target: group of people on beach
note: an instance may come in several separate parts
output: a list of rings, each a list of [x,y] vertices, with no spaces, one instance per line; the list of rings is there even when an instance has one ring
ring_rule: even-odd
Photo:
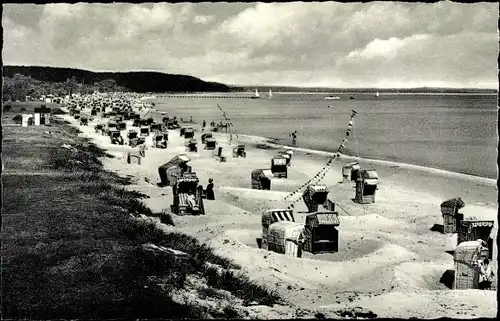
[[[190,123],[194,123],[193,117],[191,115],[188,122]],[[181,122],[184,122],[184,120],[182,116],[180,119]],[[175,116],[174,119],[175,121]]]
[[[211,120],[210,125],[212,128],[219,127],[227,127],[227,124],[224,124],[221,120],[217,125],[217,122],[216,121],[212,121]],[[205,120],[203,120],[202,125],[202,132],[206,126],[206,124],[207,124]]]
[[[202,185],[199,185],[197,188],[201,195],[204,195],[204,198],[208,200],[215,200],[214,192],[213,188],[214,188],[213,178],[209,178],[209,180],[206,188],[204,191]],[[196,199],[194,195],[191,191],[188,191],[188,195],[186,200],[188,204],[191,208],[195,208],[197,206],[196,201]]]

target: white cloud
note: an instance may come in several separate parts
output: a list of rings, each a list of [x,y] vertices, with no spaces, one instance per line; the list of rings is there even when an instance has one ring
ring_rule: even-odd
[[[463,4],[448,2],[440,2],[436,4],[380,2],[367,3],[305,2],[292,3],[202,4],[187,3],[179,4],[160,3],[132,4],[95,4],[5,5],[3,14],[4,40],[3,56],[5,64],[40,64],[106,70],[124,70],[153,69],[166,72],[187,74],[225,82],[240,83],[308,84],[366,86],[382,84],[421,85],[428,83],[470,83],[487,84],[496,83],[498,44],[497,22],[499,5],[494,3]]]
[[[347,57],[349,59],[361,59],[384,58],[391,59],[395,58],[404,47],[410,42],[415,41],[419,41],[424,40],[429,38],[429,35],[415,35],[409,38],[401,39],[393,37],[386,40],[376,39],[367,44],[365,48],[361,49],[357,49],[349,53]]]
[[[271,40],[279,40],[279,37],[289,36],[300,21],[300,17],[304,11],[299,9],[296,3],[285,4],[263,3],[258,3],[255,7],[249,8],[243,11],[236,16],[226,21],[221,25],[220,30],[236,36],[242,43],[260,46],[267,44]]]
[[[198,24],[206,25],[213,21],[214,21],[215,17],[210,15],[198,15],[193,18],[193,23]]]

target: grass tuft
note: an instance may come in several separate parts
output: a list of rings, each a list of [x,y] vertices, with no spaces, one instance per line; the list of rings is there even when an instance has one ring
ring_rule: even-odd
[[[168,212],[166,211],[168,210],[163,209],[162,212],[158,213],[153,213],[152,216],[155,217],[159,218],[161,223],[164,224],[168,225],[175,226],[174,222],[173,221],[172,214]]]
[[[205,276],[207,279],[207,284],[217,289],[222,289],[230,292],[234,295],[244,300],[245,304],[256,302],[262,305],[274,306],[273,304],[281,303],[281,299],[276,291],[267,289],[265,286],[257,284],[249,280],[247,276],[243,275],[235,275],[232,271],[226,270],[219,271],[216,267],[210,266],[205,269]]]

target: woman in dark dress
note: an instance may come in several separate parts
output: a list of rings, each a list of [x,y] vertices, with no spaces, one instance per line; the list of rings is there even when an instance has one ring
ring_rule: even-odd
[[[214,185],[213,183],[213,179],[211,177],[209,180],[209,184],[207,185],[206,192],[206,199],[209,200],[215,200],[213,189]]]

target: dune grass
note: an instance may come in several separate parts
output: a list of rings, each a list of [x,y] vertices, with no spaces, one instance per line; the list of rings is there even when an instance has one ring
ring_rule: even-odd
[[[2,317],[18,319],[129,318],[222,318],[237,317],[237,311],[229,308],[221,312],[208,310],[195,304],[180,304],[171,299],[172,290],[183,288],[187,276],[193,274],[204,276],[213,289],[225,289],[244,301],[270,305],[281,302],[276,294],[230,271],[239,268],[228,259],[215,255],[211,249],[194,238],[180,233],[165,233],[149,222],[137,219],[141,215],[156,216],[141,201],[146,195],[124,188],[131,181],[104,170],[99,158],[110,156],[86,139],[75,136],[80,132],[61,121],[52,121],[51,129],[60,132],[53,137],[44,138],[43,134],[49,127],[42,126],[23,128],[13,126],[4,128],[3,157],[7,159],[3,178],[2,283]],[[191,255],[188,261],[170,261],[161,256],[153,256],[141,247],[146,242],[183,251]],[[160,213],[160,218],[165,224],[173,223],[170,213]],[[15,115],[22,106],[15,106],[5,114]],[[211,266],[207,267],[206,262],[220,266],[221,273]],[[71,144],[75,151],[62,148],[61,144]],[[8,174],[13,168],[17,172]]]

